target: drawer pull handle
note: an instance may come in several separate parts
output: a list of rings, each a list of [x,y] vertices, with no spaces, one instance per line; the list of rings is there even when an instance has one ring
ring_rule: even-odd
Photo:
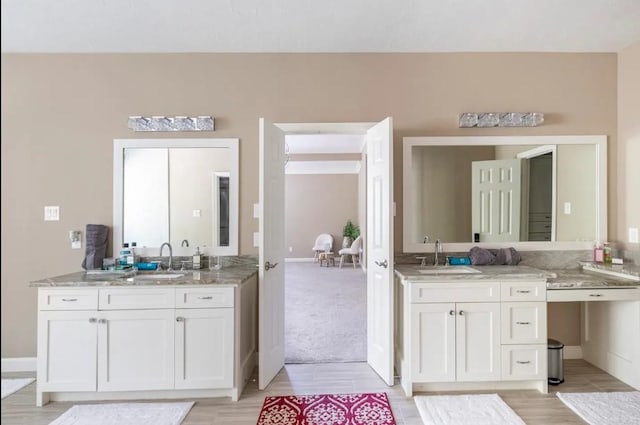
[[[183,322],[184,320],[184,318],[179,316],[177,318],[176,316],[176,321],[179,322]]]
[[[528,322],[518,322],[520,321],[516,322],[516,324],[521,325],[530,325],[531,323],[527,321]]]
[[[107,319],[102,318],[98,320],[98,323],[102,324],[106,324],[107,323]]]
[[[75,298],[62,298],[62,301],[65,302],[75,302],[79,299]]]
[[[97,318],[89,318],[89,323],[95,323],[97,322]]]
[[[210,300],[214,298],[211,296],[198,296],[197,298],[201,300]]]
[[[590,297],[601,297],[604,295],[602,294],[589,294]]]
[[[516,361],[516,363],[521,364],[528,364],[532,362],[530,361]]]
[[[531,290],[518,290],[515,292],[520,293],[526,294],[531,292]]]
[[[454,316],[455,314],[455,310],[450,310],[449,313],[449,315]]]

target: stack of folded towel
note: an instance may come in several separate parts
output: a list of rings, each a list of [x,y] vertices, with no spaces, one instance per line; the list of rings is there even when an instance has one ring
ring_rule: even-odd
[[[473,265],[517,265],[521,260],[521,256],[513,247],[496,249],[486,249],[478,247],[472,247],[469,253],[469,257]]]
[[[103,261],[106,255],[108,244],[109,229],[107,226],[98,224],[87,224],[86,229],[86,242],[85,257],[82,263],[82,267],[86,270],[102,269]]]

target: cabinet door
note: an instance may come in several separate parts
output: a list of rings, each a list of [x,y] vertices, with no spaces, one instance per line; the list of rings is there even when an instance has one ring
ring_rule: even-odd
[[[412,337],[412,351],[411,355],[412,367],[413,382],[455,382],[456,374],[455,326],[456,318],[455,303],[435,303],[433,304],[411,304],[412,316],[411,321]]]
[[[97,326],[96,321],[97,311],[40,311],[38,316],[37,377],[39,391],[96,391]]]
[[[165,309],[161,310],[138,310],[100,311],[98,325],[98,391],[151,390],[174,389],[174,309]]]
[[[500,303],[457,303],[456,336],[456,380],[461,382],[499,380],[501,375],[500,364],[501,351],[500,340]]]
[[[179,309],[175,311],[175,333],[176,337],[175,350],[175,389],[229,388],[233,387],[233,356],[234,352],[233,321],[233,308],[219,308],[217,309]]]

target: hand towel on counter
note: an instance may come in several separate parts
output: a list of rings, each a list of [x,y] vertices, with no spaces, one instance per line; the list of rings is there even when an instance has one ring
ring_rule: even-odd
[[[513,247],[496,249],[486,249],[475,246],[469,252],[469,258],[471,259],[472,265],[517,265],[521,260],[521,256]]]
[[[109,229],[106,225],[92,224],[88,224],[86,227],[86,242],[85,257],[82,263],[82,269],[89,270],[101,269],[107,252]]]

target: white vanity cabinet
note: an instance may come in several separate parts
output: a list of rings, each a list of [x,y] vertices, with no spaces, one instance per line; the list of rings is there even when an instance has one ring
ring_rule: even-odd
[[[397,277],[396,282],[396,367],[401,377],[401,384],[407,396],[411,396],[414,390],[462,390],[507,388],[536,388],[543,392],[547,392],[546,307],[546,280],[530,281],[503,281],[486,279],[480,280],[467,279],[438,281],[434,278],[422,281]]]
[[[37,391],[37,405],[41,406],[51,400],[87,400],[169,398],[229,396],[237,400],[255,365],[256,355],[256,330],[257,280],[255,276],[236,287],[167,287],[39,288]]]
[[[470,285],[463,283],[416,284],[412,291],[411,316],[411,352],[412,376],[416,382],[486,381],[498,379],[500,375],[500,303],[491,301],[499,301],[499,284],[486,284]],[[426,302],[431,294],[437,302]],[[457,300],[474,302],[455,302]]]

